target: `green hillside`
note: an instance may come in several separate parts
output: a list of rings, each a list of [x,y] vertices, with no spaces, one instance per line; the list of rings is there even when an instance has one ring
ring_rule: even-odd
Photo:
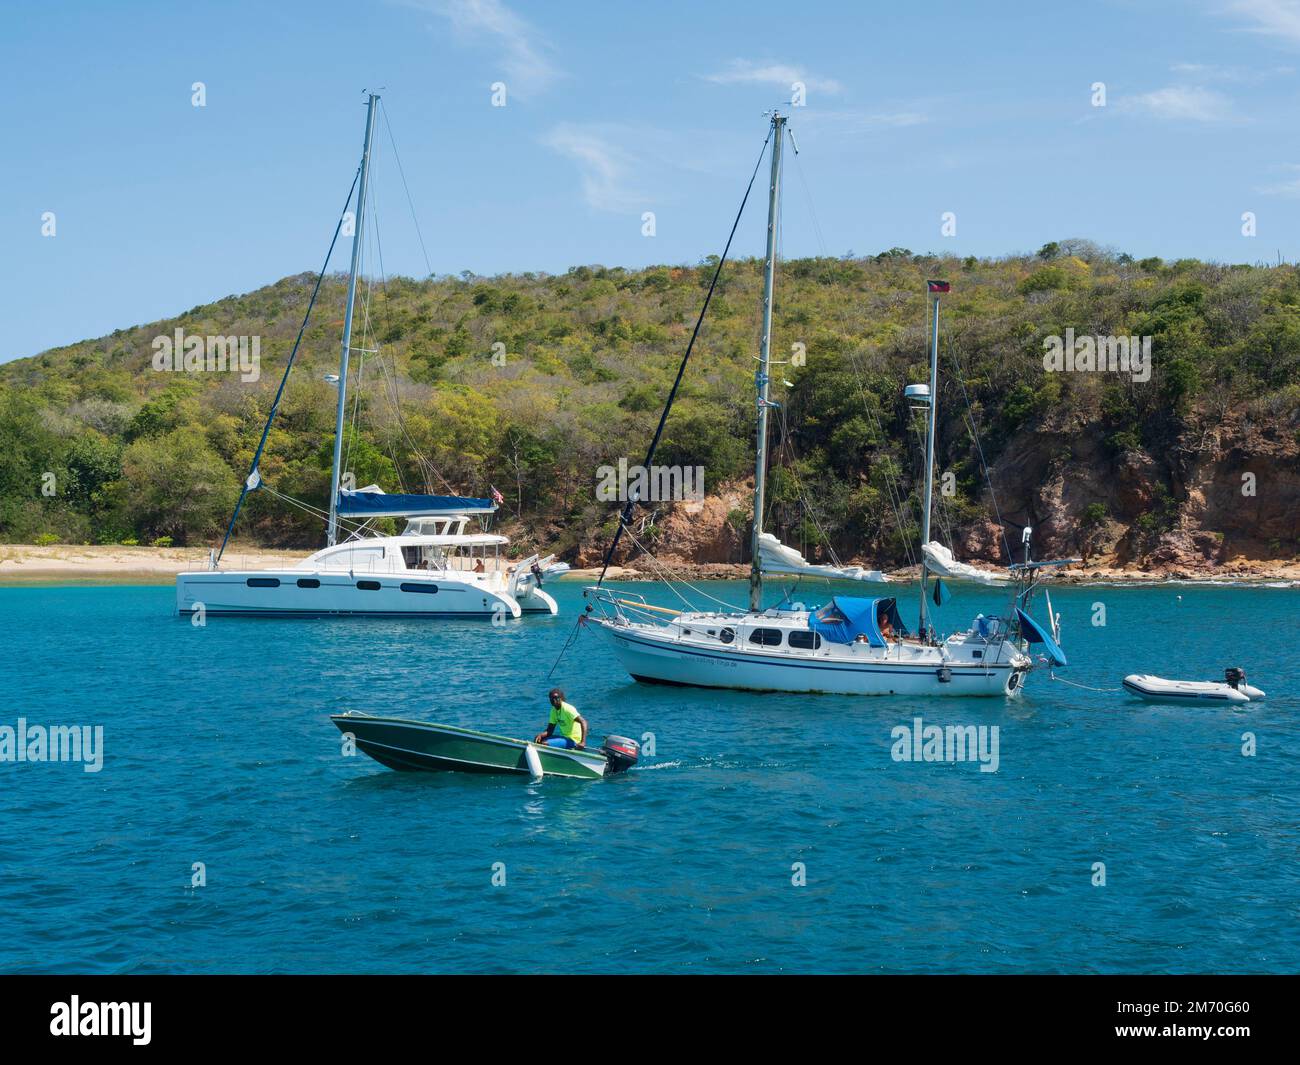
[[[1186,452],[1211,436],[1220,477],[1236,476],[1227,457],[1262,432],[1281,471],[1295,454],[1300,396],[1300,272],[1293,268],[1131,260],[1076,240],[1002,261],[943,259],[896,249],[868,259],[796,259],[780,264],[772,350],[783,359],[803,343],[807,364],[777,367],[772,522],[787,539],[809,547],[827,536],[841,555],[897,562],[904,556],[890,486],[913,495],[920,462],[902,386],[926,378],[926,277],[948,277],[939,468],[955,473],[957,494],[944,500],[946,519],[970,531],[990,512],[952,366],[959,360],[1007,522],[1048,521],[1061,549],[1112,548],[1138,559],[1185,520],[1207,457]],[[387,490],[505,494],[504,518],[520,538],[574,553],[587,552],[612,525],[613,508],[594,499],[597,466],[641,460],[713,270],[707,261],[692,267],[574,268],[566,274],[390,280],[370,293],[356,347],[379,349],[363,359],[348,464],[359,486],[375,481]],[[0,366],[0,540],[201,544],[219,537],[253,453],[315,278],[302,275],[157,321]],[[662,464],[703,465],[709,491],[750,474],[761,261],[728,264],[657,460]],[[262,463],[263,478],[275,491],[321,508],[326,502],[336,391],[324,375],[336,371],[345,281],[327,279]],[[1152,336],[1154,366],[1149,382],[1114,373],[1046,373],[1044,337],[1080,334]],[[158,372],[152,341],[179,328],[188,335],[261,336],[260,380],[247,384],[232,372]],[[238,534],[269,546],[318,546],[320,521],[266,491],[247,504]],[[1296,554],[1295,523],[1271,512],[1257,520],[1273,531],[1258,538],[1281,558]],[[1041,489],[1054,477],[1070,489],[1049,501]],[[1285,491],[1269,500],[1261,483],[1258,505],[1285,509]],[[1140,491],[1121,490],[1136,469]]]

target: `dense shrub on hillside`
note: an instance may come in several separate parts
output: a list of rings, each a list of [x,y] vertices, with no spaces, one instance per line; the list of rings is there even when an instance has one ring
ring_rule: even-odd
[[[990,458],[1042,433],[1095,435],[1112,463],[1140,450],[1158,457],[1189,424],[1212,424],[1242,404],[1294,432],[1294,394],[1300,375],[1300,272],[1293,268],[1131,260],[1081,240],[1047,244],[1034,256],[993,261],[919,256],[899,247],[865,259],[806,258],[781,264],[774,322],[773,463],[770,524],[813,552],[826,540],[840,553],[898,558],[914,507],[919,468],[915,415],[902,400],[902,387],[926,377],[927,277],[947,276],[940,444],[943,469],[953,471],[958,491],[944,502],[948,518],[963,522],[980,513],[981,481],[954,367],[959,366]],[[642,459],[713,269],[709,259],[695,267],[656,266],[637,271],[583,265],[564,274],[391,280],[375,294],[359,357],[348,412],[348,466],[359,486],[375,481],[388,490],[504,494],[507,515],[572,546],[610,522],[610,507],[594,505],[598,466]],[[0,366],[0,538],[200,543],[218,535],[245,476],[313,281],[302,275],[157,322]],[[728,264],[659,452],[662,464],[703,465],[709,489],[749,474],[755,414],[753,385],[762,281],[760,261]],[[326,501],[336,391],[324,378],[335,369],[344,283],[328,278],[262,461],[262,477],[279,491],[321,508]],[[1153,337],[1154,368],[1149,384],[1112,374],[1048,374],[1042,366],[1045,336],[1077,333]],[[260,335],[261,378],[247,384],[230,372],[156,372],[152,341],[181,327],[189,335]],[[268,493],[256,493],[246,507],[241,531],[265,542],[308,546],[319,542],[319,524]],[[1170,511],[1161,501],[1147,522],[1154,537]]]

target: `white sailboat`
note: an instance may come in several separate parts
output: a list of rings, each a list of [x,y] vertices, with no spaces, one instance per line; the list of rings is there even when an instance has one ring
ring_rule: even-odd
[[[471,520],[489,518],[498,508],[494,499],[438,495],[386,494],[375,485],[353,492],[342,487],[344,424],[356,290],[360,261],[377,95],[369,94],[363,152],[356,180],[357,204],[338,377],[338,398],[325,547],[291,568],[223,571],[220,561],[247,493],[264,487],[258,466],[303,333],[301,329],[221,548],[211,553],[209,569],[177,574],[176,610],[183,615],[332,616],[436,617],[455,616],[520,617],[523,612],[557,614],[556,602],[541,587],[545,570],[555,559],[534,556],[513,563],[503,556],[508,538],[483,531],[466,531]],[[405,518],[405,530],[395,537],[374,534],[374,520]]]
[[[1055,618],[1045,628],[1026,613],[1042,565],[1025,560],[1007,571],[1017,587],[1005,618],[978,617],[968,630],[939,638],[928,619],[931,563],[923,553],[920,586],[920,620],[915,634],[905,629],[895,596],[834,596],[819,608],[791,602],[788,594],[778,606],[762,607],[764,571],[857,580],[883,579],[877,571],[811,566],[762,529],[767,459],[768,378],[779,193],[785,117],[777,113],[771,117],[771,162],[762,332],[756,384],[758,417],[749,611],[678,611],[650,605],[640,594],[611,590],[601,582],[585,591],[590,605],[584,622],[603,636],[632,677],[641,681],[719,688],[862,695],[996,696],[1017,694],[1034,663],[1029,644],[1042,643],[1052,664],[1066,665]],[[945,282],[930,282],[933,321],[929,385],[908,385],[907,396],[927,414],[925,486],[921,544],[929,544],[935,446],[939,295],[949,290]],[[628,524],[635,499],[624,508],[618,532]]]

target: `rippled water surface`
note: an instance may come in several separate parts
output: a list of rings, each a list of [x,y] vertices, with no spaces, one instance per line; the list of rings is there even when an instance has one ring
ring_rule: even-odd
[[[1113,687],[1130,671],[1209,680],[1238,663],[1271,698],[1242,710],[1155,706],[1032,677],[1023,698],[930,700],[766,695],[636,685],[592,632],[581,633],[555,675],[599,735],[654,733],[656,753],[630,774],[597,782],[393,773],[364,757],[344,758],[329,713],[351,708],[527,736],[545,724],[547,674],[581,607],[579,584],[558,583],[561,616],[495,627],[485,622],[213,619],[202,629],[174,617],[171,587],[0,587],[0,617],[10,694],[0,725],[103,725],[103,771],[72,764],[0,763],[0,970],[108,972],[835,971],[1295,971],[1300,969],[1300,729],[1296,724],[1300,593],[1287,589],[1200,587],[1062,589],[1053,595],[1071,664],[1061,675],[1092,687]],[[893,761],[890,730],[920,715],[925,723],[998,725],[1000,767]],[[989,592],[961,587],[942,620],[951,629],[999,603]],[[1107,625],[1093,626],[1094,603],[1104,603]],[[1255,734],[1257,754],[1243,756],[1244,733]],[[741,601],[739,584],[708,589]],[[192,888],[194,863],[202,863],[207,884]],[[1095,862],[1105,863],[1105,886],[1093,886]]]

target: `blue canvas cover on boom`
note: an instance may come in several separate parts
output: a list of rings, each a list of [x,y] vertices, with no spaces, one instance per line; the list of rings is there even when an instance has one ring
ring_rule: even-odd
[[[871,646],[886,647],[887,643],[880,631],[877,620],[882,615],[887,618],[896,636],[908,635],[898,612],[895,598],[869,598],[836,596],[829,604],[809,615],[808,627],[829,642],[851,645],[861,634]]]
[[[497,509],[492,500],[472,497],[406,494],[390,494],[374,491],[355,491],[343,490],[339,492],[338,514],[349,518],[435,516],[445,514],[477,513],[490,514]]]

